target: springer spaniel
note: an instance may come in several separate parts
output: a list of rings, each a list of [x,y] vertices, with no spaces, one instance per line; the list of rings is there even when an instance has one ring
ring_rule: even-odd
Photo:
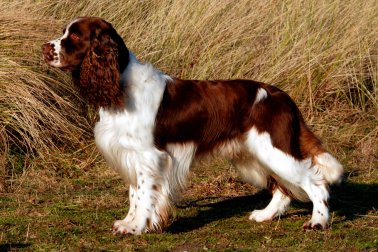
[[[230,159],[244,180],[256,186],[269,189],[273,196],[267,207],[261,210],[253,210],[248,219],[259,222],[271,220],[275,217],[283,214],[293,198],[303,201],[311,200],[313,204],[312,218],[304,224],[304,229],[320,229],[327,228],[329,219],[328,200],[329,196],[328,185],[340,181],[343,171],[342,165],[322,147],[321,143],[306,125],[294,101],[284,92],[273,86],[250,80],[184,80],[168,76],[155,69],[152,65],[139,62],[126,46],[111,24],[99,18],[93,17],[80,17],[68,24],[60,38],[45,43],[42,47],[44,60],[51,66],[71,71],[74,84],[78,87],[81,94],[90,104],[99,109],[100,119],[94,130],[96,144],[110,166],[114,168],[129,186],[129,212],[123,220],[117,220],[113,225],[113,233],[136,234],[160,231],[167,226],[172,206],[172,202],[184,188],[191,163],[195,156],[205,154],[221,154]]]

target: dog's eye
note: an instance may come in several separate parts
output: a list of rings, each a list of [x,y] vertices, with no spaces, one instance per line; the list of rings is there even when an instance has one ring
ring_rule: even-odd
[[[78,41],[80,38],[76,33],[72,33],[71,35],[70,33],[70,39],[75,40],[73,41]]]

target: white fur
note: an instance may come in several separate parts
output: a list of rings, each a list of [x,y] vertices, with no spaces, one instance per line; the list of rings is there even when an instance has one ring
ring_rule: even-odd
[[[233,139],[235,140],[229,140],[221,144],[212,151],[212,154],[215,156],[222,156],[229,159],[232,159],[238,156],[243,152],[244,144],[243,142],[238,139]]]
[[[234,165],[237,169],[239,173],[239,174],[244,181],[253,185],[260,188],[266,188],[267,186],[267,180],[269,173],[269,172],[266,168],[261,165],[255,157],[251,155],[247,152],[244,153],[239,157],[232,160],[232,161]]]
[[[261,210],[254,210],[249,217],[250,220],[255,220],[256,222],[260,222],[270,220],[277,216],[279,216],[284,213],[291,201],[290,197],[287,196],[277,189],[273,192],[273,196],[271,201],[270,202],[267,207]]]
[[[250,151],[259,161],[261,165],[281,178],[290,182],[297,185],[301,184],[301,179],[305,176],[307,171],[311,165],[311,159],[307,159],[300,161],[296,160],[291,156],[274,147],[271,140],[270,135],[266,132],[260,133],[253,127],[248,133],[247,141],[247,145]]]
[[[339,183],[341,179],[343,172],[343,167],[333,156],[328,153],[323,153],[321,154],[316,156],[315,158],[315,162],[317,166],[321,171],[324,175],[326,180],[330,183]]]
[[[130,61],[127,68],[123,74],[123,79],[128,83],[128,87],[132,103],[131,105],[129,100],[125,109],[121,111],[107,110],[101,108],[99,112],[100,116],[100,120],[95,127],[95,133],[96,143],[108,162],[119,172],[126,182],[136,186],[137,180],[136,170],[154,169],[159,161],[159,157],[163,154],[154,147],[153,131],[156,114],[160,104],[165,87],[166,77],[159,72],[155,71],[152,66],[140,64],[132,54],[130,54]],[[138,167],[147,165],[147,167]]]
[[[268,97],[268,94],[266,90],[262,88],[259,88],[257,92],[256,97],[254,103],[255,104],[256,104],[265,99]]]
[[[60,39],[57,39],[49,41],[50,44],[54,45],[54,56],[53,60],[49,62],[50,65],[54,67],[64,67],[61,62],[61,39],[63,38],[58,38]]]
[[[123,220],[114,222],[114,232],[139,234],[149,229],[146,225],[148,218],[151,222],[152,226],[156,227],[161,219],[166,215],[169,207],[169,187],[166,174],[172,165],[171,157],[167,153],[159,151],[154,145],[153,131],[156,116],[162,97],[168,77],[156,70],[152,66],[139,63],[131,53],[128,66],[122,75],[123,80],[127,83],[128,93],[130,94],[126,99],[127,106],[121,111],[117,111],[100,108],[100,119],[94,128],[96,143],[107,161],[131,187],[130,196],[134,193],[134,198],[130,200],[131,204],[127,217]],[[159,189],[159,193],[151,189],[154,185]]]
[[[173,164],[168,174],[168,179],[171,191],[171,197],[176,201],[182,189],[186,187],[187,176],[189,172],[189,169],[195,154],[196,149],[196,145],[193,143],[188,143],[184,144],[169,144],[167,148],[168,152],[172,158]]]
[[[62,37],[52,40],[47,43],[51,43],[49,44],[54,45],[54,57],[53,61],[49,62],[50,65],[54,67],[65,67],[62,62],[62,54],[61,49],[62,51],[61,42],[62,40],[68,37],[69,33],[69,30],[70,26],[79,20],[81,19],[79,18],[74,20],[69,24],[67,26],[65,32],[62,36]]]

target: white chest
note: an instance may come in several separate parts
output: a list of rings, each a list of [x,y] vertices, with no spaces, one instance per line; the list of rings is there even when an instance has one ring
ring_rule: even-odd
[[[122,77],[126,84],[127,94],[126,100],[127,107],[119,111],[101,108],[99,112],[100,120],[96,125],[94,131],[96,144],[110,166],[120,173],[123,178],[131,182],[139,165],[143,164],[147,154],[155,152],[153,135],[156,116],[161,101],[168,77],[155,70],[149,65],[143,65],[137,62],[135,58],[131,54],[129,64]]]
[[[128,149],[137,149],[147,147],[153,145],[153,122],[146,122],[142,116],[138,112],[130,113],[126,111],[120,112],[111,112],[100,109],[100,120],[96,125],[94,130],[96,142],[101,151],[105,152],[114,147],[120,147]]]

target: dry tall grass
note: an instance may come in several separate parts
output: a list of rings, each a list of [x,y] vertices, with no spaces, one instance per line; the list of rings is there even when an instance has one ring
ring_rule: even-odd
[[[10,174],[6,167],[27,166],[22,160],[13,160],[12,155],[17,158],[21,155],[27,156],[34,155],[45,157],[57,151],[57,147],[69,146],[71,148],[81,143],[88,127],[88,123],[80,108],[80,101],[66,75],[54,69],[49,69],[41,62],[40,51],[40,45],[50,33],[42,20],[18,18],[18,12],[8,13],[0,12],[0,191],[4,190],[4,179]],[[17,167],[21,173],[22,167]]]
[[[76,16],[92,15],[102,17],[113,23],[129,47],[141,60],[150,61],[166,73],[184,78],[214,79],[249,78],[276,84],[288,92],[299,104],[308,120],[320,135],[331,136],[325,140],[337,145],[333,150],[339,152],[342,158],[347,158],[341,147],[353,148],[357,150],[368,149],[367,156],[377,155],[374,142],[378,139],[377,119],[378,73],[378,4],[376,0],[356,1],[351,0],[285,1],[218,0],[126,1],[103,0],[99,1],[9,1],[0,0],[0,132],[2,141],[44,154],[59,143],[80,143],[82,134],[90,127],[78,106],[79,102],[66,74],[47,67],[41,62],[39,49],[42,42],[60,35],[63,25]],[[376,157],[369,163],[373,168],[376,163]]]

